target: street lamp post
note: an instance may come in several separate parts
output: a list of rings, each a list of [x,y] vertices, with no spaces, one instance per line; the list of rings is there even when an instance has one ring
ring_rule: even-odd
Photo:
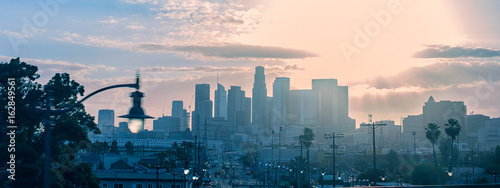
[[[176,169],[172,170],[171,174],[173,175],[173,188],[176,188],[176,177],[175,179],[176,175],[180,175],[178,173],[177,174],[175,170]]]
[[[324,187],[324,178],[325,172],[322,172],[321,175],[322,175],[321,178],[322,188]]]
[[[452,183],[452,178],[451,178],[453,175],[452,166],[451,168],[451,163],[448,164],[448,169],[447,173],[450,178],[450,186]]]
[[[185,182],[182,184],[184,184],[184,188],[186,187],[187,181],[187,175],[189,174],[190,170],[191,169],[186,168],[186,170],[185,168],[183,172],[184,176],[183,175]]]
[[[143,93],[138,91],[140,87],[139,83],[140,77],[138,72],[136,75],[136,83],[132,84],[124,84],[114,85],[102,88],[93,92],[68,108],[64,109],[55,109],[53,102],[54,100],[53,95],[53,91],[47,91],[47,101],[46,105],[42,108],[38,103],[35,110],[45,115],[43,123],[45,131],[45,143],[44,156],[45,154],[43,173],[43,188],[51,188],[51,173],[50,175],[51,168],[51,142],[52,138],[51,133],[53,128],[55,124],[54,121],[57,116],[65,113],[70,111],[79,105],[87,99],[98,93],[108,90],[118,88],[127,87],[136,89],[137,90],[130,95],[133,99],[133,106],[130,110],[129,114],[120,117],[129,118],[129,128],[131,132],[143,130],[137,128],[143,128],[144,124],[144,119],[153,117],[144,114],[144,111],[141,106],[141,98],[143,97]]]

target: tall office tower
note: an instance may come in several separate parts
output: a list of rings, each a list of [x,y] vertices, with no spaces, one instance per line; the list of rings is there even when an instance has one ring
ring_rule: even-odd
[[[118,133],[118,138],[122,139],[126,138],[130,138],[132,134],[128,127],[128,122],[119,122]]]
[[[183,101],[173,101],[172,104],[172,117],[177,118],[179,119],[180,125],[180,130],[183,131],[187,128],[189,128],[188,121],[188,116],[186,115],[187,111],[183,108]]]
[[[314,95],[312,90],[290,90],[289,111],[289,124],[294,125],[314,125]]]
[[[331,126],[338,125],[338,107],[337,92],[338,88],[336,79],[312,79],[312,89],[314,93],[315,97],[315,108],[316,124],[324,126]]]
[[[403,148],[410,149],[408,148],[413,148],[413,143],[414,139],[413,132],[415,132],[415,139],[417,147],[421,146],[421,143],[428,143],[428,141],[425,137],[425,127],[423,127],[423,115],[421,114],[419,115],[410,115],[403,119],[403,123],[402,127],[403,131],[401,139],[401,141],[403,144]],[[442,135],[444,133],[445,135],[444,131],[442,131]]]
[[[157,120],[153,120],[153,130],[158,131],[163,131],[164,133],[165,134],[173,132],[181,131],[180,120],[181,119],[170,116],[161,116],[163,117],[159,117]]]
[[[276,134],[279,130],[279,127],[283,127],[287,125],[288,123],[289,105],[290,87],[290,79],[286,77],[276,77],[273,84],[273,124],[272,128],[275,132]]]
[[[238,129],[246,126],[249,124],[250,116],[251,111],[250,110],[251,99],[245,97],[245,91],[241,90],[241,86],[232,86],[228,92],[227,118],[227,122],[229,126],[233,128],[233,133],[238,133]]]
[[[356,125],[355,120],[350,118],[348,115],[348,86],[338,86],[336,79],[312,79],[312,90],[314,98],[314,122],[316,126],[316,132],[330,132],[343,133],[355,130]]]
[[[244,113],[243,125],[249,125],[251,124],[252,102],[252,98],[248,97],[244,97],[243,100],[243,115]],[[243,93],[244,95],[244,92]]]
[[[208,84],[196,84],[195,89],[195,110],[193,111],[192,118],[192,127],[193,135],[198,135],[201,139],[204,135],[204,127],[208,126],[210,123],[212,116],[212,101],[210,101],[210,85]]]
[[[262,124],[265,126],[269,125],[268,124],[268,119],[269,117],[267,111],[267,90],[265,80],[264,67],[258,65],[255,69],[254,82],[252,92],[252,123],[255,124]]]
[[[423,107],[423,123],[421,128],[423,132],[428,123],[434,123],[440,126],[442,133],[444,133],[445,126],[444,126],[449,118],[456,119],[461,126],[463,130],[467,130],[467,126],[466,117],[467,109],[463,101],[444,101],[436,102],[432,96],[428,100]],[[426,139],[424,132],[419,136],[417,135],[416,139],[422,139],[422,140]],[[461,137],[463,132],[458,136]],[[461,140],[462,142],[466,140]]]
[[[219,118],[219,117],[222,118],[227,119],[227,94],[224,86],[218,83],[217,84],[217,89],[214,96],[215,98],[214,113],[214,117]]]
[[[112,137],[114,133],[114,118],[115,118],[114,114],[114,110],[102,109],[98,111],[98,123],[97,127],[101,130],[101,134],[105,137]]]
[[[487,121],[491,119],[489,116],[485,116],[481,114],[472,114],[466,116],[467,120],[467,127],[462,127],[462,134],[466,133],[465,134],[468,145],[470,149],[477,149],[478,147],[478,143],[479,137],[484,135],[479,135],[478,132],[481,129],[485,128],[486,122]]]

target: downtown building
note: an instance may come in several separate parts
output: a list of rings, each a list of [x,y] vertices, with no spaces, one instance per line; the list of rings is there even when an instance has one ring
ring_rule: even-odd
[[[228,119],[227,118],[227,93],[224,86],[221,83],[220,85],[217,81],[217,90],[215,90],[214,99],[214,118],[221,118],[224,120]]]
[[[173,101],[172,104],[171,116],[174,118],[178,118],[179,120],[179,131],[184,131],[187,129],[189,129],[189,114],[186,109],[184,109],[183,105],[183,101],[177,100],[179,101]]]
[[[117,136],[117,128],[115,128],[114,123],[115,116],[114,114],[114,110],[104,109],[100,109],[98,113],[98,120],[97,127],[101,132],[101,134],[97,134],[89,133],[90,138],[91,137],[95,137],[112,138]]]
[[[337,133],[348,133],[355,130],[356,125],[355,120],[349,117],[348,98],[348,86],[338,86],[337,79],[312,79],[312,91],[314,99],[313,107],[314,115],[314,123],[316,126],[315,132],[321,135],[317,137],[319,141],[328,141],[320,134],[336,132]],[[344,142],[349,145],[353,144],[352,137],[345,137]]]
[[[450,118],[456,119],[462,128],[462,132],[457,136],[457,143],[461,142],[465,143],[467,137],[464,135],[468,134],[463,130],[467,130],[467,114],[466,116],[467,109],[463,101],[442,101],[436,102],[431,95],[428,100],[423,107],[423,113],[419,115],[411,115],[403,119],[403,131],[402,136],[403,140],[404,148],[412,147],[415,141],[416,147],[430,147],[429,142],[426,137],[426,131],[425,129],[429,123],[435,123],[440,127],[441,133],[441,138],[447,138],[447,136],[444,129],[446,128],[447,120]]]
[[[270,125],[270,118],[271,113],[269,113],[269,102],[267,94],[267,88],[265,80],[265,69],[261,66],[257,66],[255,69],[254,80],[252,92],[252,127],[258,129],[251,132],[256,135],[257,142],[262,144],[266,144],[270,142],[269,138],[270,138],[272,133],[272,129]]]
[[[236,146],[241,142],[246,141],[249,133],[251,133],[250,127],[251,119],[251,98],[245,96],[245,91],[241,90],[241,86],[231,86],[228,91],[227,114],[227,126],[229,126],[231,130],[231,133],[234,146]]]
[[[195,109],[192,114],[192,130],[193,136],[197,136],[199,138],[204,140],[208,139],[208,128],[211,122],[212,118],[212,102],[210,99],[210,84],[196,84],[195,89]]]
[[[312,89],[308,90],[290,90],[290,79],[285,77],[277,77],[273,83],[272,114],[272,129],[275,135],[271,134],[275,145],[281,140],[282,144],[292,145],[295,143],[294,138],[302,134],[305,127],[311,128],[316,135],[315,140],[322,142],[327,142],[323,136],[324,133],[346,133],[355,130],[355,120],[351,119],[348,114],[348,86],[337,86],[337,79],[316,79],[312,80]],[[347,144],[352,144],[352,137],[344,139]],[[328,147],[326,144],[318,147]]]

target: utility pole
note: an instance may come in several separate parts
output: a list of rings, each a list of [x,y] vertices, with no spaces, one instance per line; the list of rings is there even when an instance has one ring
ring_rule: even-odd
[[[336,160],[335,143],[335,138],[339,138],[343,137],[343,134],[337,134],[337,135],[333,132],[331,133],[326,133],[324,136],[325,139],[332,139],[332,152],[333,166],[332,164],[333,170],[333,187],[336,187],[335,179],[336,169]]]
[[[416,132],[412,132],[412,134],[414,138],[414,156],[415,162],[417,160],[416,147]]]
[[[298,166],[297,164],[298,168],[297,172],[298,176],[297,174],[298,184],[298,188],[302,188],[301,180],[302,174],[301,166],[300,164],[303,160],[303,156],[302,152],[303,140],[302,136],[297,136],[299,137],[294,137],[294,139],[299,141],[300,145],[300,158],[301,159],[297,160]]]
[[[275,174],[272,172],[274,172],[273,168],[274,170],[274,130],[272,130],[272,140],[271,147],[272,151],[271,156],[271,171],[270,169],[271,173],[269,174]],[[270,181],[273,181],[272,177]]]
[[[280,179],[281,165],[281,135],[282,127],[279,127],[279,138],[278,149],[279,153],[278,154],[278,168],[277,183],[279,186]]]
[[[374,122],[371,124],[362,124],[359,126],[366,126],[371,129],[372,129],[373,141],[373,170],[374,186],[376,186],[377,179],[376,170],[376,153],[375,136],[375,129],[381,126],[385,126],[387,124],[375,124]],[[371,122],[371,113],[369,116]]]

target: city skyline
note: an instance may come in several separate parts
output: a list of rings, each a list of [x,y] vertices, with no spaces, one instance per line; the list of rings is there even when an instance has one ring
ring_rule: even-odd
[[[229,3],[225,1],[152,1],[117,0],[113,1],[69,1],[57,4],[57,8],[51,5],[20,1],[2,3],[6,9],[0,15],[9,19],[1,23],[0,61],[6,62],[15,57],[39,67],[41,77],[40,82],[44,83],[57,72],[69,72],[73,79],[85,86],[86,94],[108,85],[133,82],[136,70],[141,69],[142,91],[145,95],[143,106],[147,114],[156,117],[161,117],[164,107],[166,114],[170,114],[172,100],[184,100],[184,108],[194,110],[195,103],[191,99],[194,94],[195,84],[208,83],[214,92],[219,72],[219,82],[227,88],[239,85],[251,98],[254,68],[262,65],[266,70],[267,95],[272,96],[272,84],[276,77],[289,77],[291,90],[312,88],[311,79],[338,79],[340,85],[349,87],[349,116],[359,123],[368,121],[367,114],[373,114],[374,120],[393,120],[397,122],[402,117],[419,113],[421,105],[432,95],[438,100],[464,101],[469,113],[482,114],[492,117],[500,117],[500,101],[496,100],[500,95],[500,78],[496,73],[500,72],[499,10],[499,2],[491,1],[373,1],[367,2],[321,1],[314,3],[306,3],[299,1],[238,1]],[[122,89],[94,97],[84,103],[90,114],[97,117],[99,109],[114,109],[117,115],[126,114],[130,106],[128,95],[132,90]],[[146,120],[146,128],[152,129],[152,120]]]

